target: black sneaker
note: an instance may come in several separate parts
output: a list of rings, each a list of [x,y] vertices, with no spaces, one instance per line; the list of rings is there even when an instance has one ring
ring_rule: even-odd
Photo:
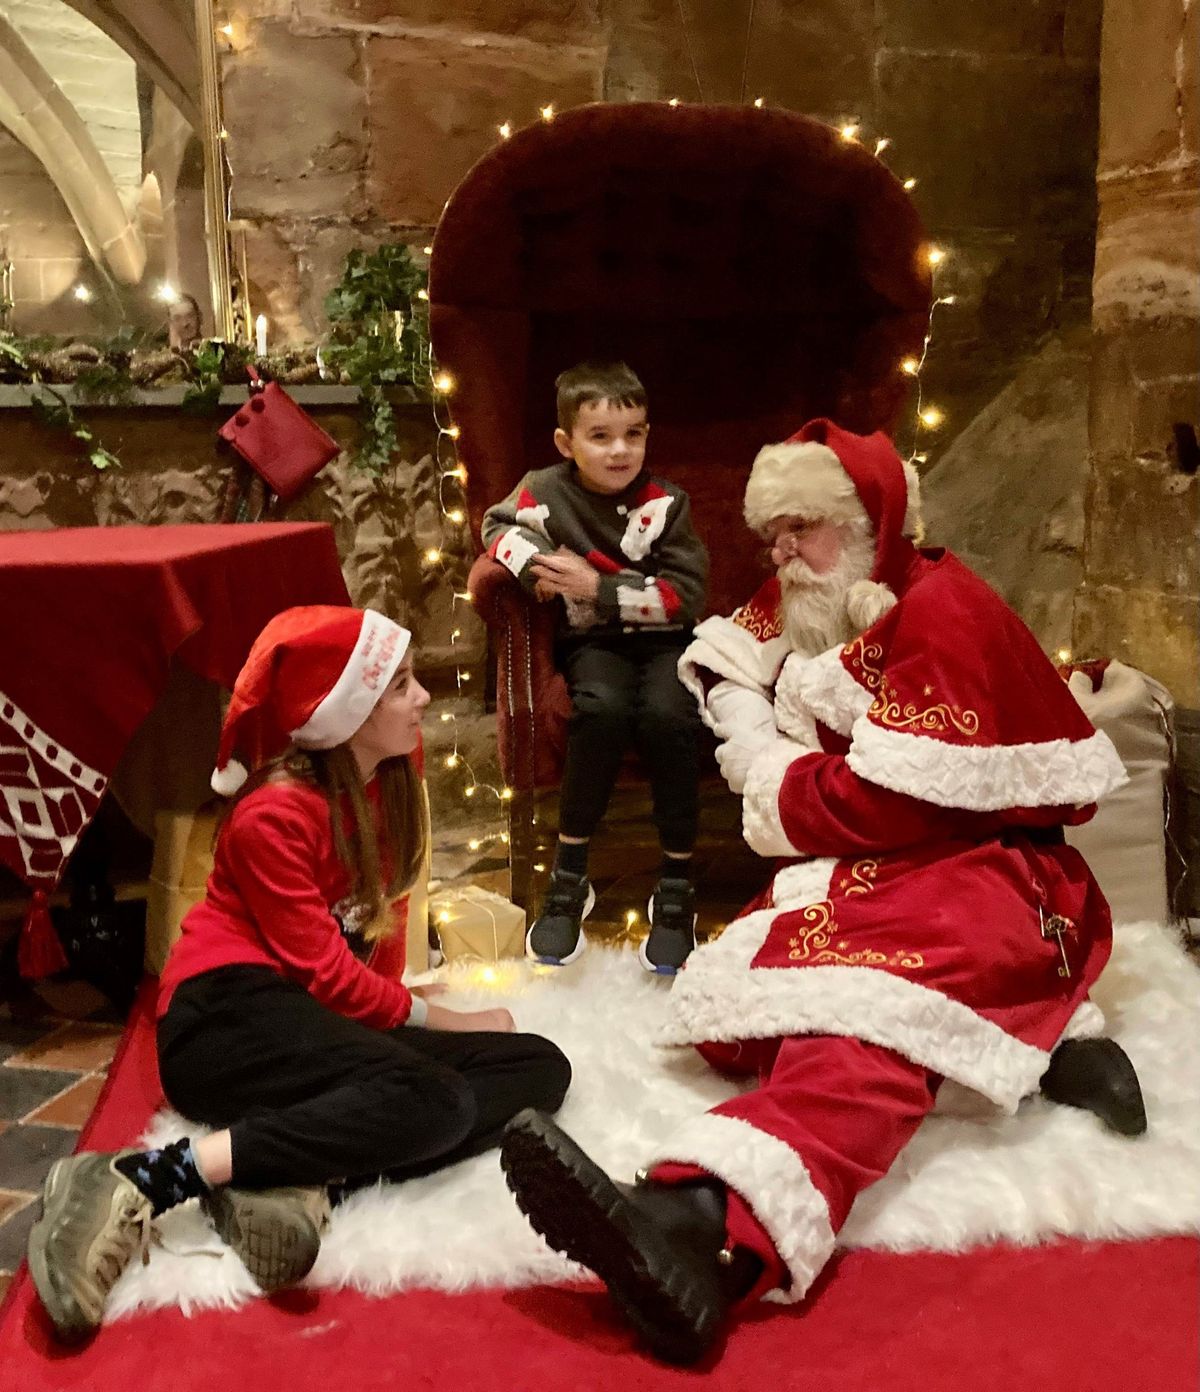
[[[595,893],[587,877],[562,870],[555,870],[539,915],[528,931],[526,939],[526,955],[538,963],[560,966],[573,962],[581,955],[586,945],[581,925],[595,904]]]
[[[665,877],[659,881],[648,906],[648,915],[651,925],[650,932],[640,945],[638,952],[639,960],[646,970],[663,975],[675,975],[695,947],[695,890],[689,879]]]

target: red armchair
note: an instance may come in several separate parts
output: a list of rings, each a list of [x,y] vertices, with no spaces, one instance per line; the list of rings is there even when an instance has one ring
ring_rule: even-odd
[[[750,463],[762,444],[785,437],[812,416],[828,415],[857,431],[894,427],[909,385],[898,364],[923,346],[931,293],[923,230],[911,201],[893,175],[864,148],[805,116],[753,108],[634,103],[585,105],[520,131],[476,164],[447,204],[435,238],[430,267],[431,334],[437,361],[457,379],[452,404],[475,541],[485,507],[507,494],[526,470],[553,462],[553,381],[559,371],[585,357],[623,358],[647,384],[652,426],[648,465],[690,491],[696,524],[712,555],[708,610],[728,613],[761,583],[761,546],[741,521],[741,498]],[[502,566],[481,555],[470,572],[469,589],[491,632],[496,657],[499,754],[503,775],[516,793],[510,805],[514,899],[529,902],[535,792],[559,781],[569,705],[564,679],[553,668],[553,607],[531,603]]]

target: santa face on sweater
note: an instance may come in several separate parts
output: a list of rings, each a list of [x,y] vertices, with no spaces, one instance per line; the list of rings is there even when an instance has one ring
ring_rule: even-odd
[[[582,486],[590,492],[607,495],[619,493],[637,478],[643,467],[648,429],[645,406],[627,407],[608,399],[601,401],[583,403],[569,433],[559,428],[554,435],[555,445],[564,458],[573,459],[578,469]]]

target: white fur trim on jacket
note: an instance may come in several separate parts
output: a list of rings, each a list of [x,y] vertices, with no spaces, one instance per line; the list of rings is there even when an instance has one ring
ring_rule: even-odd
[[[873,701],[873,695],[850,675],[841,661],[842,646],[836,646],[813,658],[806,658],[795,654],[786,659],[777,689],[777,699],[782,695],[787,701],[805,706],[817,720],[838,734],[849,736],[857,720],[865,715]]]
[[[855,722],[847,762],[853,772],[876,785],[943,807],[975,811],[991,811],[1025,807],[1080,805],[1096,802],[1129,780],[1110,738],[1099,730],[1081,742],[1064,739],[1004,746],[976,747],[949,744],[927,736],[883,729],[864,717]]]
[[[967,1007],[940,992],[889,972],[858,966],[750,967],[779,911],[762,910],[733,921],[720,937],[696,950],[676,980],[669,1001],[669,1017],[660,1041],[669,1045],[812,1034],[842,1035],[874,1043],[984,1095],[1006,1112],[1013,1112],[1022,1097],[1035,1091],[1049,1064],[1050,1053],[1023,1043]]]
[[[708,711],[700,669],[706,669],[718,677],[728,679],[768,697],[789,649],[786,640],[781,636],[762,642],[744,628],[725,617],[711,616],[696,626],[693,639],[679,659],[678,674],[683,685],[696,699],[705,723],[715,729],[713,719]]]
[[[769,1236],[791,1279],[787,1289],[769,1292],[767,1298],[790,1304],[801,1299],[833,1251],[834,1235],[825,1198],[815,1186],[799,1154],[781,1140],[740,1119],[711,1112],[695,1118],[665,1140],[648,1159],[650,1164],[669,1162],[694,1165],[721,1179],[745,1201]]]
[[[817,751],[780,736],[761,750],[754,758],[746,775],[743,792],[743,836],[750,848],[765,857],[804,855],[807,848],[794,846],[785,833],[779,812],[779,796],[782,783],[788,770],[796,759]]]

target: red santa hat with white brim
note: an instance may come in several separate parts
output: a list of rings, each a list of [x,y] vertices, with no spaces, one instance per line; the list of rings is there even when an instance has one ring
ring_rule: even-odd
[[[222,729],[212,787],[219,794],[231,797],[248,777],[248,768],[234,757],[235,751],[254,750],[259,757],[288,741],[306,749],[330,749],[349,740],[367,720],[408,650],[411,633],[377,611],[338,606],[302,606],[283,611],[271,620],[256,639],[236,681]]]
[[[745,492],[744,509],[748,526],[761,534],[776,517],[795,516],[811,521],[828,520],[849,525],[867,523],[875,540],[875,558],[870,580],[856,584],[848,601],[859,628],[869,627],[895,603],[896,594],[913,555],[911,541],[919,541],[922,534],[919,479],[915,467],[901,460],[891,440],[881,431],[864,437],[845,430],[826,418],[813,419],[786,441],[764,447],[754,461]]]

